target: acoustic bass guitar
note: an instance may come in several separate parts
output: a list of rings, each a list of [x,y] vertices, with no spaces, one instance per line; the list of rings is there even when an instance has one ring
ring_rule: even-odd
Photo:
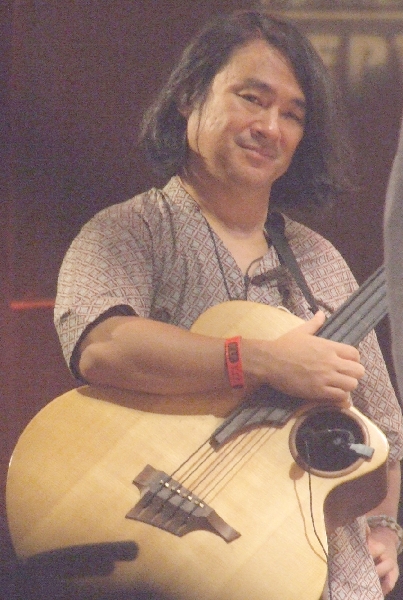
[[[6,495],[9,527],[16,553],[23,562],[44,570],[55,569],[59,576],[89,599],[97,588],[122,593],[145,588],[179,600],[319,600],[327,575],[326,532],[377,505],[386,494],[388,445],[384,434],[355,407],[343,410],[296,399],[264,386],[246,398],[234,393],[166,397],[84,386],[58,397],[43,408],[26,427],[14,450],[9,468]],[[301,319],[281,309],[241,300],[215,305],[199,317],[191,331],[213,336],[273,339],[300,325]],[[325,324],[317,335],[355,345],[387,314],[384,275],[382,266]]]

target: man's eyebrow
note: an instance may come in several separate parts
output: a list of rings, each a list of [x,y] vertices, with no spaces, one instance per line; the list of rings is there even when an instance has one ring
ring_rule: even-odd
[[[242,87],[249,87],[253,88],[258,89],[265,92],[269,92],[273,93],[274,92],[274,88],[269,84],[259,79],[253,78],[247,78],[242,81]]]
[[[253,78],[246,78],[242,83],[242,87],[248,87],[260,90],[260,91],[268,93],[275,93],[274,87],[269,84],[259,79]],[[301,109],[306,110],[306,101],[301,97],[296,97],[291,100],[297,107]]]

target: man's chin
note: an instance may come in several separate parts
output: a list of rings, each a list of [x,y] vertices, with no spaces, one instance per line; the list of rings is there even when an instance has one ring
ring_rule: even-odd
[[[256,188],[261,190],[265,189],[270,191],[272,185],[280,176],[279,174],[271,172],[267,173],[267,169],[258,168],[254,166],[249,166],[245,169],[240,169],[233,173],[233,182],[238,182],[238,184],[244,187]]]

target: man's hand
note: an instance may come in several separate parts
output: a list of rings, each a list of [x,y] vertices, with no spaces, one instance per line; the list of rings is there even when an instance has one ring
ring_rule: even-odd
[[[391,530],[385,527],[378,527],[373,529],[367,528],[367,542],[370,553],[375,563],[378,576],[380,581],[383,594],[385,595],[392,591],[399,577],[399,568],[397,560],[397,553],[396,546],[397,538],[395,533]]]
[[[269,343],[269,356],[264,356],[266,368],[270,370],[267,379],[272,386],[287,394],[300,397],[311,401],[328,402],[341,406],[350,406],[350,393],[357,387],[359,379],[364,375],[365,369],[361,364],[358,350],[352,346],[314,336],[325,320],[325,314],[319,311],[313,318]]]

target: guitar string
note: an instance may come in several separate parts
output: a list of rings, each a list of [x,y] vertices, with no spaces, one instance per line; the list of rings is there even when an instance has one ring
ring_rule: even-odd
[[[211,449],[211,436],[206,440],[182,463],[170,474],[173,479],[181,469],[183,469],[186,464],[199,453],[200,453],[204,446],[208,445]],[[234,421],[236,417],[238,417],[242,410],[244,403],[238,407],[230,416],[228,420],[228,424]],[[249,414],[248,421],[254,418],[261,408],[261,405],[257,404],[257,406],[250,411]],[[215,452],[213,447],[211,453]]]
[[[360,287],[354,292],[346,302],[339,307],[325,323],[318,333],[327,338],[342,342],[347,342],[356,345],[380,320],[387,310],[385,278],[383,265]],[[352,340],[347,340],[347,336],[351,333],[351,329],[344,333],[343,337],[334,338],[336,333],[340,334],[346,324],[348,325],[353,316],[365,313],[365,319],[360,321],[357,326],[357,317],[351,324],[354,328],[356,337]],[[362,330],[358,327],[363,325]]]
[[[219,457],[221,461],[225,459],[225,455],[231,450],[226,445],[225,452],[216,451],[211,446],[211,452],[207,453],[203,460],[199,460],[199,462],[196,462],[192,469],[186,476],[182,481],[185,483],[187,481],[199,470],[204,466],[207,462],[211,456]],[[210,464],[210,466],[207,466],[206,470],[199,475],[199,482],[202,476],[202,481],[206,479],[210,473],[216,468]],[[198,486],[197,478],[194,485]],[[237,446],[240,442],[240,438],[236,438],[238,439]],[[205,474],[203,478],[203,473],[208,473]],[[214,466],[214,460],[213,463]]]
[[[213,500],[215,496],[211,496],[221,483],[232,473],[238,465],[247,459],[253,449],[264,444],[266,440],[276,429],[272,427],[271,428],[257,429],[245,433],[240,441],[234,444],[230,444],[225,453],[223,458],[217,455],[217,460],[213,461],[212,466],[207,474],[203,479],[204,480],[219,466],[223,464],[225,457],[229,456],[232,462],[230,466],[224,464],[222,468],[224,471],[221,477],[212,484],[209,489],[198,491],[203,481],[199,481],[196,488],[192,489],[191,493],[197,496],[204,495],[204,499],[210,497],[209,501]],[[187,500],[193,500],[192,496],[187,494],[182,496],[182,500],[176,507],[174,511],[168,514],[165,523],[165,527],[171,521],[176,520],[175,526],[178,527],[178,514],[183,503]],[[171,487],[171,493],[169,498],[175,497],[177,493],[180,494],[180,483],[175,487]],[[243,447],[238,450],[238,456],[236,461],[234,461],[234,449],[242,443],[243,441]],[[190,515],[191,514],[187,512],[181,519],[183,526]],[[165,505],[169,503],[169,499],[166,499],[159,511]],[[201,464],[196,461],[196,467],[201,467]],[[192,512],[197,508],[198,504],[196,502]],[[207,504],[206,500],[200,499],[203,501]]]
[[[185,478],[177,482],[173,478],[174,474],[176,476],[180,470],[184,468],[206,445],[208,445],[211,438],[210,438],[204,442],[173,472],[171,476],[168,476],[168,480],[171,479],[170,490],[170,495],[163,500],[162,504],[158,503],[155,517],[160,516],[164,506],[169,506],[170,500],[180,492],[184,482],[188,480],[191,475],[206,462],[211,455],[215,455],[216,451],[210,446],[210,449],[206,452],[206,456],[201,460],[195,462],[196,466],[192,468],[191,472]],[[169,514],[165,522],[165,526],[175,518],[185,500],[193,499],[192,495],[197,495],[194,489],[190,490],[191,495],[182,496],[182,502],[176,506],[174,511]],[[161,480],[159,490],[151,496],[145,504],[144,502],[144,507],[150,506],[160,490],[166,487],[167,481]],[[201,503],[206,501],[200,497]],[[193,510],[197,509],[197,504],[195,504]],[[171,484],[174,482],[175,486]]]
[[[198,507],[195,505],[190,513],[186,512],[186,514],[179,514],[179,520],[178,518],[178,514],[180,510],[180,506],[185,502],[186,498],[185,496],[179,506],[176,506],[175,510],[168,515],[164,523],[166,527],[170,522],[175,521],[175,528],[176,530],[186,524],[190,514]],[[260,435],[252,446],[252,447],[246,448],[246,452],[238,459],[237,464],[239,463],[250,453],[251,449],[259,444],[266,437],[268,432],[260,430]],[[220,483],[231,471],[231,468],[220,480],[213,485],[212,489],[208,490],[204,497],[206,497],[214,491]],[[234,446],[228,448],[226,455],[233,459],[233,452]],[[176,491],[180,489],[180,484],[176,489],[172,488],[171,499]],[[246,432],[243,437],[243,441],[250,436],[250,432]],[[237,442],[236,446],[240,444]],[[235,469],[233,465],[232,470]]]
[[[205,471],[200,473],[195,482],[195,488],[197,491],[197,495],[202,494],[206,498],[210,496],[217,488],[236,468],[251,452],[267,434],[267,430],[260,430],[258,429],[253,432],[247,432],[237,438],[237,442],[225,448],[225,452],[220,452],[221,456],[217,456],[217,460],[208,465]],[[195,471],[203,465],[199,465],[193,470]],[[258,438],[251,444],[253,437]],[[203,489],[203,484],[206,484]]]
[[[209,446],[210,449],[211,447],[211,453],[215,452],[214,451],[210,444],[210,441],[211,437],[210,437],[202,443],[195,451],[191,453],[189,457],[184,460],[171,474],[171,478],[177,477],[176,476],[178,472],[184,468],[186,464],[192,460],[205,446]]]
[[[259,442],[263,442],[265,437],[276,428],[272,428],[257,429],[256,427],[252,432],[246,432],[243,436],[238,436],[235,442],[224,446],[224,451],[218,452],[211,447],[206,452],[204,458],[196,460],[193,466],[190,466],[191,471],[186,474],[185,478],[180,481],[176,482],[175,479],[180,471],[184,469],[204,448],[210,444],[210,438],[202,443],[169,477],[171,481],[177,483],[175,487],[171,485],[171,493],[169,497],[165,499],[161,506],[168,504],[170,499],[175,496],[195,472],[201,468],[208,461],[211,456],[216,457],[203,473],[199,475],[199,481],[195,481],[196,487],[189,490],[191,494],[199,497],[201,501],[206,502],[205,498],[212,493],[229,474],[233,471],[236,466],[242,462]],[[208,477],[221,466],[224,472],[220,479],[213,484],[204,492],[199,489],[202,483],[208,481]],[[260,432],[262,433],[253,444],[248,447],[249,439],[255,437]],[[232,466],[223,464],[228,456],[232,462]],[[167,482],[161,481],[159,491],[166,487]],[[151,496],[149,500],[145,506],[150,505],[153,499]],[[200,498],[200,494],[204,494],[204,498]],[[180,504],[176,510],[180,510]],[[185,496],[182,501],[189,497]]]
[[[165,506],[169,505],[169,502],[183,485],[180,481],[176,482],[174,478],[177,473],[200,452],[201,452],[204,447],[208,446],[210,438],[207,438],[199,447],[195,449],[193,453],[170,474],[172,475],[167,475],[168,479],[166,480],[162,479],[160,480],[158,489],[148,496],[144,496],[140,500],[142,503],[142,510],[143,510],[152,505],[153,501],[158,497],[158,493],[165,489],[169,480],[170,482],[170,488],[171,494],[163,500],[162,504],[158,502],[156,517]],[[174,514],[179,510],[180,506],[177,506]],[[208,449],[208,453],[213,452],[213,449]],[[173,487],[172,482],[178,485]],[[168,520],[169,521],[173,515],[171,515]]]
[[[234,462],[232,459],[232,465],[229,471],[223,473],[219,479],[208,489],[204,493],[205,497],[210,497],[213,493],[219,486],[228,476],[231,472],[235,470],[242,462],[246,460],[248,456],[258,445],[263,443],[268,435],[268,431],[261,430],[260,436],[256,436],[257,438],[253,444],[246,448],[244,452],[238,454],[238,459]],[[233,459],[232,455],[230,458]]]
[[[208,445],[208,447],[202,453],[203,446],[200,449],[200,454],[199,463],[195,462],[191,464],[190,459],[186,461],[175,471],[175,475],[179,473],[182,469],[183,473],[184,474],[178,475],[181,479],[184,484],[190,479],[197,469],[199,464],[201,466],[208,461],[215,452],[209,442],[207,442],[203,445]]]
[[[202,443],[190,456],[171,473],[171,478],[176,477],[179,472],[184,469],[186,465],[190,463],[191,459],[201,452],[203,448],[207,445],[211,448],[210,443],[211,437],[210,437]],[[257,404],[253,409],[249,410],[248,418],[247,422],[250,422],[257,414],[262,408],[260,404]],[[202,463],[199,459],[199,463],[195,462],[195,467],[193,467],[193,472],[203,465],[202,464],[208,460],[210,456],[216,452],[212,447],[211,453],[207,451],[203,462]],[[239,415],[242,411],[242,405],[239,406],[230,417],[229,423],[233,422]],[[186,475],[186,479],[182,480],[182,484],[189,480],[190,475],[191,477],[192,472]],[[233,447],[232,449],[228,449],[228,453],[233,453]],[[273,427],[270,429],[275,430]],[[265,430],[268,430],[267,426]],[[256,430],[256,427],[253,429]],[[241,440],[238,442],[241,443]],[[228,447],[228,444],[225,446]]]
[[[183,485],[199,470],[203,467],[212,456],[216,458],[211,464],[207,466],[206,470],[199,475],[199,480],[195,479],[195,485],[200,486],[216,470],[223,465],[225,459],[229,457],[233,462],[236,457],[236,452],[243,451],[242,456],[246,456],[249,451],[256,445],[255,443],[249,448],[244,449],[248,442],[248,438],[253,436],[253,432],[246,432],[246,433],[240,436],[231,444],[227,444],[217,452],[213,447],[207,452],[203,458],[197,460],[188,468],[192,469],[180,480]],[[196,455],[202,451],[203,447],[210,443],[210,438],[202,444],[172,473],[171,478],[174,479],[178,474],[182,470],[187,466]],[[198,487],[191,489],[194,494],[199,496]],[[243,457],[236,459],[235,465],[237,465]],[[229,471],[221,478],[223,479],[231,472]],[[267,428],[262,430],[266,435]],[[254,429],[255,433],[260,430]],[[240,447],[243,443],[243,448]]]

